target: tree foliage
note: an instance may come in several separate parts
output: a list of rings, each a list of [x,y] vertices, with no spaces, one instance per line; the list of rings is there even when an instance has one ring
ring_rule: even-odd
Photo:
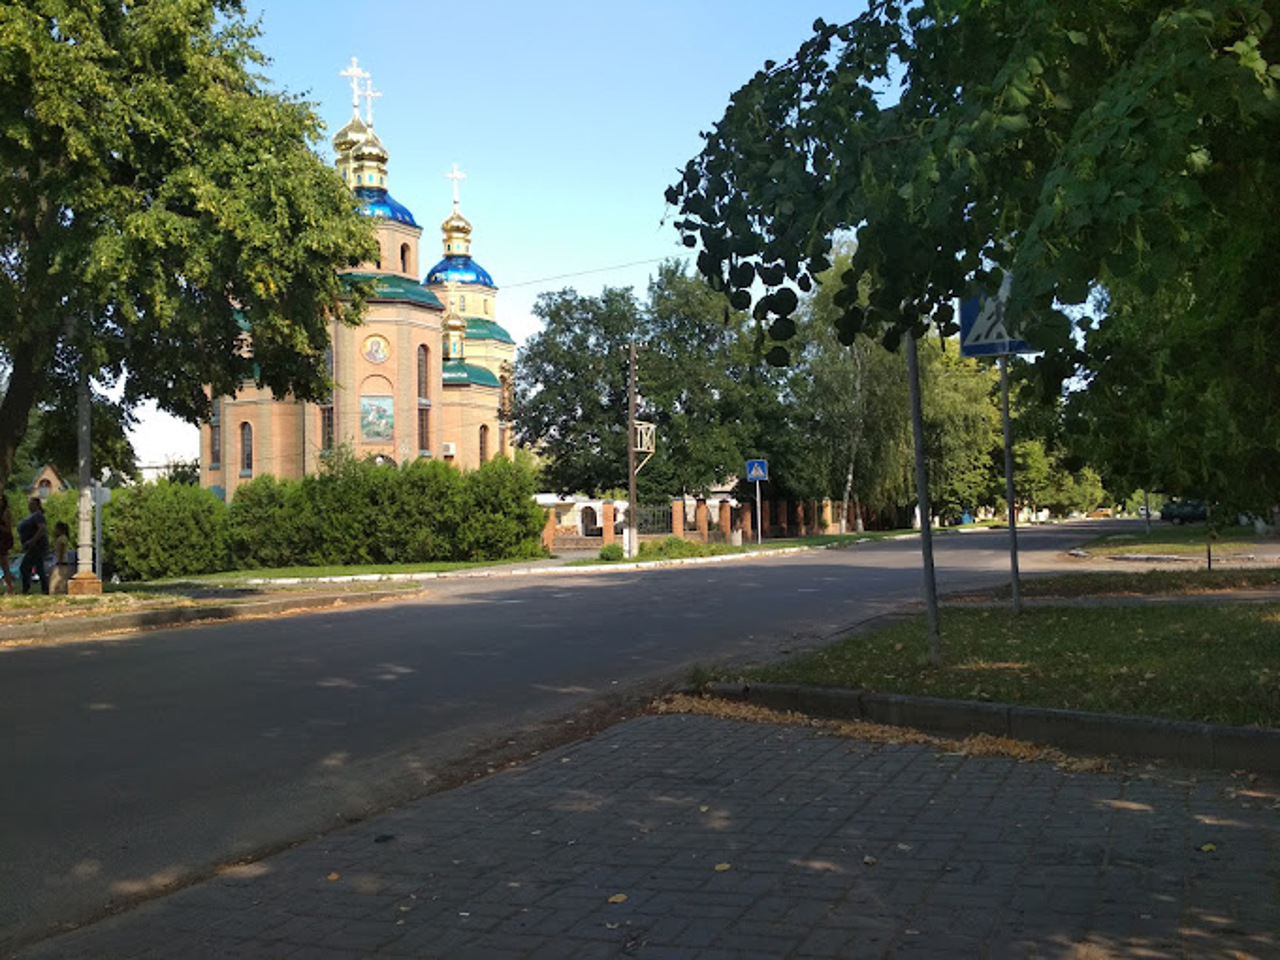
[[[745,458],[760,453],[762,438],[781,411],[780,379],[756,359],[745,315],[728,310],[726,301],[678,263],[664,263],[651,282],[646,303],[640,303],[631,291],[606,288],[599,297],[583,296],[571,290],[541,297],[534,309],[545,326],[521,348],[516,367],[515,421],[521,442],[535,447],[544,459],[544,481],[558,491],[593,494],[627,487],[627,379],[629,343],[637,344],[638,417],[657,425],[657,452],[638,477],[641,498],[703,492],[742,471]]]
[[[1005,317],[1012,330],[1048,351],[1037,367],[1045,381],[1058,385],[1076,369],[1073,306],[1096,293],[1132,317],[1102,317],[1127,329],[1097,338],[1086,358],[1086,374],[1105,390],[1133,392],[1148,410],[1171,388],[1203,402],[1169,411],[1178,433],[1203,416],[1213,422],[1212,443],[1167,447],[1159,465],[1158,422],[1132,423],[1141,460],[1124,467],[1160,483],[1211,488],[1213,467],[1247,485],[1253,501],[1280,500],[1272,418],[1254,419],[1258,407],[1277,408],[1279,274],[1273,266],[1280,243],[1280,221],[1272,213],[1280,199],[1280,46],[1269,0],[1097,0],[1068,4],[1048,0],[974,4],[965,0],[873,0],[864,14],[842,25],[815,22],[815,35],[785,64],[769,63],[738,92],[667,198],[678,207],[677,227],[698,254],[698,270],[739,309],[751,308],[777,362],[786,362],[799,297],[831,263],[832,243],[842,230],[856,230],[859,243],[834,298],[841,342],[868,331],[894,346],[904,331],[954,330],[953,297],[997,290],[1006,271],[1015,278]],[[1171,326],[1175,341],[1156,363],[1169,373],[1151,384],[1136,366],[1111,366],[1110,352],[1156,341]],[[1169,289],[1183,299],[1177,311],[1152,310]],[[1201,359],[1182,364],[1183,351]]]
[[[1276,188],[1276,39],[1264,0],[1211,0],[1178,4],[1101,0],[1072,5],[1043,0],[982,4],[953,0],[873,0],[864,14],[843,25],[815,22],[815,33],[785,65],[769,64],[732,97],[728,110],[667,196],[683,217],[676,223],[690,246],[701,246],[698,268],[742,310],[751,305],[753,284],[767,288],[753,310],[775,340],[787,341],[797,300],[789,282],[806,289],[828,267],[832,238],[838,229],[858,230],[859,244],[842,279],[840,330],[845,343],[859,330],[888,330],[890,337],[933,321],[949,327],[951,298],[979,287],[994,294],[1006,268],[1017,277],[1008,317],[1045,347],[1068,343],[1056,304],[1083,303],[1095,282],[1129,276],[1151,287],[1200,261],[1221,265],[1219,243],[1275,231],[1256,207],[1256,188]]]
[[[362,303],[349,299],[335,270],[373,255],[371,228],[358,214],[351,193],[311,149],[321,127],[309,104],[269,89],[258,71],[265,65],[239,0],[159,0],[123,5],[61,0],[0,2],[0,353],[11,374],[0,407],[0,481],[7,477],[33,406],[72,407],[80,371],[107,385],[121,380],[124,410],[152,397],[162,408],[193,421],[207,413],[203,384],[224,395],[248,380],[308,399],[324,391],[329,319],[355,320]],[[252,332],[252,353],[243,349],[246,329]]]

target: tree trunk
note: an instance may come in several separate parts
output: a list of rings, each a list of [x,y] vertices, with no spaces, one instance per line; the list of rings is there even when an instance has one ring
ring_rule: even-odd
[[[854,496],[855,528],[855,532],[860,534],[865,532],[864,519],[859,496],[855,493]]]
[[[19,344],[13,348],[8,386],[3,399],[0,403],[0,489],[6,488],[11,475],[17,450],[26,435],[31,411],[36,401],[39,389],[39,379],[36,373],[36,347],[32,344]]]
[[[847,523],[849,504],[853,481],[854,465],[854,460],[851,455],[848,468],[846,475],[842,499],[839,529],[841,534],[847,533]]]

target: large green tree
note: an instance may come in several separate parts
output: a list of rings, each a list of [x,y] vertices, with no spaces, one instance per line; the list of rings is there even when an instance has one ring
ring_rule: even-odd
[[[627,488],[628,345],[637,345],[638,417],[657,425],[656,452],[639,476],[641,498],[665,498],[674,494],[699,493],[742,472],[746,457],[764,455],[769,438],[784,438],[781,377],[760,362],[754,351],[747,317],[727,309],[726,300],[676,262],[662,263],[643,303],[628,289],[605,288],[599,296],[585,296],[571,290],[541,296],[534,309],[544,326],[521,350],[516,363],[514,416],[520,441],[535,447],[544,460],[544,481],[557,491],[594,494]]]
[[[193,422],[207,413],[203,384],[226,394],[254,380],[279,394],[315,398],[324,391],[328,320],[355,321],[362,303],[346,294],[336,270],[373,256],[371,227],[359,217],[351,194],[311,149],[321,128],[310,104],[268,88],[252,28],[238,0],[141,0],[123,5],[84,0],[25,0],[0,4],[0,358],[10,373],[0,406],[0,485],[7,478],[33,406],[69,407],[82,371],[100,385],[117,384],[127,411],[146,398]]]
[[[544,325],[518,352],[514,378],[513,416],[518,442],[534,447],[543,461],[543,482],[559,492],[597,494],[609,489],[626,489],[628,395],[626,350],[639,325],[640,307],[630,289],[605,288],[599,297],[584,296],[571,289],[540,295],[532,311]]]
[[[840,230],[856,230],[859,242],[837,297],[839,334],[846,344],[861,330],[883,335],[891,345],[906,331],[953,330],[952,297],[998,289],[1006,270],[1014,276],[1006,320],[1047,353],[1039,366],[1047,381],[1062,381],[1077,361],[1069,304],[1083,304],[1093,291],[1131,287],[1151,297],[1168,284],[1184,284],[1196,304],[1186,342],[1206,351],[1227,330],[1251,345],[1258,370],[1280,369],[1280,340],[1274,336],[1280,276],[1271,266],[1280,243],[1280,153],[1279,39],[1273,25],[1274,0],[1125,0],[972,2],[968,0],[871,0],[866,13],[845,24],[815,23],[815,35],[785,64],[770,63],[734,95],[724,116],[668,195],[687,245],[701,247],[697,267],[741,309],[749,308],[773,342],[772,359],[785,363],[798,297],[830,263],[831,243]],[[1261,468],[1228,471],[1259,480],[1252,497],[1280,499],[1280,464],[1271,456]],[[1198,392],[1221,386],[1238,360],[1206,365]],[[1234,431],[1250,435],[1248,406],[1227,410]]]

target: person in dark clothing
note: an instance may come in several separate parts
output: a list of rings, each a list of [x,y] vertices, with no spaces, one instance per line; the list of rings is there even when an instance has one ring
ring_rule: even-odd
[[[10,555],[15,545],[12,515],[7,499],[0,496],[0,564],[3,568],[0,573],[4,581],[6,594],[13,594],[15,590],[15,581],[10,569]]]
[[[49,548],[47,525],[43,511],[41,500],[37,497],[31,497],[28,504],[30,514],[18,524],[18,535],[24,552],[19,569],[23,594],[29,594],[33,572],[38,576],[42,593],[49,594],[49,585],[48,574],[45,567],[45,557]]]

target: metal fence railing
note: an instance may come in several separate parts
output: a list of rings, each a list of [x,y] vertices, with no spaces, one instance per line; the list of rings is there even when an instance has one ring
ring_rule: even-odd
[[[638,531],[640,535],[671,534],[672,511],[669,504],[637,504],[637,521]]]

